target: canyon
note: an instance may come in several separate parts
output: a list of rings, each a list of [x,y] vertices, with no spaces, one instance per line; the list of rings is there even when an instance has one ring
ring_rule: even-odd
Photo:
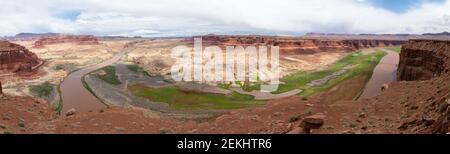
[[[217,36],[204,36],[204,41],[208,44],[223,46],[228,45],[250,45],[260,44],[279,45],[283,56],[289,59],[297,53],[305,56],[338,51],[345,53],[355,50],[367,48],[402,44],[397,74],[398,81],[389,83],[386,89],[374,97],[360,99],[355,101],[347,100],[334,101],[326,99],[330,92],[326,92],[307,98],[297,95],[268,101],[266,105],[258,107],[237,109],[205,121],[200,121],[181,119],[168,116],[162,116],[141,108],[128,106],[124,107],[111,106],[101,111],[80,112],[69,116],[56,116],[49,105],[44,101],[27,97],[11,96],[7,94],[0,96],[0,122],[5,128],[0,128],[0,132],[17,133],[160,133],[292,133],[302,133],[302,122],[306,119],[311,119],[311,115],[323,122],[323,126],[319,129],[311,130],[311,133],[323,134],[350,133],[361,134],[400,133],[415,134],[446,133],[450,132],[449,122],[450,104],[450,41],[438,40],[330,40],[300,39],[250,36],[229,37]],[[167,43],[159,42],[137,42],[132,45],[128,43],[129,52],[125,59],[130,62],[139,62],[156,60],[165,60],[160,57],[167,57],[170,47],[181,44],[186,44],[186,40]],[[352,84],[353,80],[348,80],[329,91],[336,92],[348,92],[347,86]],[[164,46],[153,53],[145,52],[156,46]],[[146,56],[153,58],[149,60],[142,58]],[[312,63],[318,60],[311,60]]]

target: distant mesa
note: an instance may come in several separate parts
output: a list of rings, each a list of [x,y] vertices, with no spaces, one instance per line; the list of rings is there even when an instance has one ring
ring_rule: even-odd
[[[19,38],[23,39],[30,38],[35,38],[46,37],[50,36],[61,35],[57,33],[20,33],[18,34],[17,34],[13,37],[15,38]]]
[[[1,76],[12,75],[30,75],[34,73],[37,68],[43,64],[43,61],[38,58],[37,55],[31,52],[26,48],[20,45],[6,41],[0,41],[0,78]]]
[[[45,45],[57,44],[62,43],[75,43],[81,45],[95,45],[100,44],[98,40],[95,36],[89,35],[56,35],[52,36],[42,37],[35,42],[33,48],[40,48],[45,47]]]
[[[440,33],[425,33],[422,35],[436,36],[450,36],[450,32],[444,32]]]
[[[50,36],[61,35],[58,33],[19,33],[14,36],[10,36],[0,37],[1,40],[14,41],[31,41],[36,40],[42,37],[46,37]]]
[[[413,34],[372,34],[368,33],[360,34],[350,34],[322,33],[317,33],[311,32],[313,33],[307,33],[306,32],[305,37],[315,38],[342,39],[375,39],[400,40],[404,40],[406,41],[412,39],[420,39],[439,40],[450,40],[450,33],[448,32],[436,33]]]

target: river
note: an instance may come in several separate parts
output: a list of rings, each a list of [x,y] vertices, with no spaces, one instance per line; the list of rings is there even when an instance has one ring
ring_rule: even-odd
[[[74,108],[77,112],[81,112],[98,111],[107,107],[107,106],[98,99],[93,95],[83,86],[82,79],[83,76],[91,72],[106,66],[113,64],[119,60],[126,53],[122,52],[113,56],[112,58],[101,63],[84,68],[71,73],[67,76],[61,84],[60,87],[63,103],[62,113],[64,113],[68,110]]]
[[[358,99],[370,98],[376,96],[381,93],[381,86],[386,83],[388,83],[395,82],[397,77],[397,69],[399,61],[399,54],[395,52],[385,49],[380,49],[382,48],[379,49],[387,53],[387,55],[382,58],[380,62],[375,68],[371,77],[364,90]]]
[[[82,112],[97,111],[108,107],[97,98],[88,91],[84,86],[82,82],[82,77],[87,74],[91,72],[106,66],[113,64],[119,60],[126,53],[122,52],[117,54],[110,59],[98,64],[81,69],[72,73],[67,76],[61,84],[60,87],[63,103],[62,113],[64,113],[68,110],[74,108],[78,112]],[[389,50],[381,49],[388,54],[382,58],[380,62],[375,68],[371,78],[367,84],[364,90],[358,99],[369,98],[377,95],[381,93],[381,84],[388,83],[396,81],[396,77],[397,65],[399,61],[399,54]]]

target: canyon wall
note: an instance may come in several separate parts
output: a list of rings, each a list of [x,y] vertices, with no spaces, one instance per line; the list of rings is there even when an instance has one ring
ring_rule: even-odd
[[[42,60],[39,59],[36,54],[33,53],[24,47],[17,44],[12,43],[5,41],[0,41],[0,75],[13,74],[24,74],[29,73],[31,72],[41,64],[42,64]]]
[[[98,40],[96,37],[89,35],[55,35],[57,36],[53,36],[43,37],[38,40],[34,43],[34,47],[36,48],[40,48],[45,46],[46,45],[62,43],[76,43],[80,45],[94,45],[99,44]]]
[[[368,48],[390,46],[400,45],[406,41],[400,40],[386,40],[364,39],[348,39],[344,40],[332,39],[315,39],[296,37],[282,37],[260,36],[231,36],[209,35],[206,36],[201,36],[203,41],[205,45],[210,45],[227,46],[240,45],[244,46],[249,45],[258,45],[279,46],[282,53],[287,54],[294,54],[311,53],[327,51],[353,51],[361,49]]]
[[[450,67],[448,65],[449,57],[448,53],[446,53],[450,51],[449,44],[448,46],[449,41],[427,40],[412,40],[402,46],[402,51],[400,54],[400,59],[398,73],[398,80],[405,80],[409,81],[414,80],[426,80],[440,75],[447,72]]]
[[[410,91],[402,95],[399,90],[395,96],[406,100],[405,101],[396,102],[404,104],[407,110],[402,112],[411,115],[403,118],[406,119],[399,128],[400,129],[412,133],[446,133],[450,132],[450,46],[450,41],[436,40],[411,40],[402,46],[398,71],[398,78],[403,88],[401,89],[409,89]]]

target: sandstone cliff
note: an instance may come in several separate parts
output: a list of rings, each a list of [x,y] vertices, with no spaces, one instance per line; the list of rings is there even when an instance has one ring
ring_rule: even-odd
[[[412,40],[407,43],[403,45],[400,60],[398,72],[398,80],[426,80],[441,75],[441,73],[446,73],[450,67],[447,62],[449,57],[447,52],[449,52],[450,50],[448,43],[448,41],[426,40]]]
[[[406,98],[405,105],[407,109],[404,113],[410,113],[410,116],[406,116],[404,122],[399,128],[399,129],[414,133],[446,133],[450,132],[450,71],[450,41],[428,40],[411,40],[402,47],[398,72],[398,80],[409,80],[410,82],[401,83],[403,87],[414,85],[415,89],[403,95],[396,96]]]
[[[11,74],[24,74],[29,73],[31,72],[41,64],[42,64],[42,60],[41,60],[33,53],[24,47],[17,44],[12,43],[5,41],[0,41],[0,75]]]
[[[388,46],[400,45],[406,41],[399,40],[386,40],[364,39],[349,39],[345,40],[329,39],[317,39],[290,37],[282,37],[260,36],[228,36],[210,35],[202,36],[202,39],[205,45],[211,45],[228,46],[241,45],[245,46],[248,45],[259,45],[280,46],[280,51],[284,54],[295,54],[310,53],[328,51],[352,51],[361,49],[366,48],[381,47]]]
[[[55,35],[57,36],[53,36],[43,37],[36,41],[34,45],[35,48],[40,48],[45,46],[46,45],[62,43],[76,43],[80,45],[94,45],[99,44],[98,40],[96,37],[89,35]]]

